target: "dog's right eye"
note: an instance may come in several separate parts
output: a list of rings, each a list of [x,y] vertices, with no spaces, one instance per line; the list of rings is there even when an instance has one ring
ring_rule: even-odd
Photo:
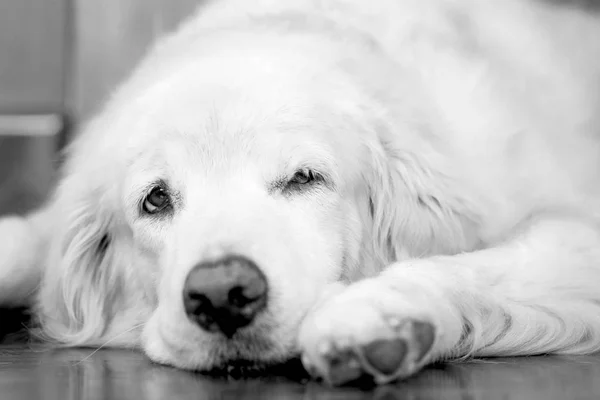
[[[148,194],[145,199],[142,207],[144,212],[148,214],[154,214],[163,210],[170,204],[169,194],[161,187],[154,187]]]

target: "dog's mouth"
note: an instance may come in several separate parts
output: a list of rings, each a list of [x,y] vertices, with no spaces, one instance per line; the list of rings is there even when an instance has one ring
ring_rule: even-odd
[[[296,381],[301,381],[309,377],[300,360],[298,351],[292,343],[285,344],[272,338],[268,326],[254,324],[250,329],[242,329],[230,336],[218,333],[211,334],[210,343],[183,343],[161,329],[157,330],[161,336],[159,341],[165,349],[168,357],[153,357],[152,352],[147,353],[154,362],[214,377],[224,377],[228,379],[234,379],[257,378],[262,376],[275,377],[283,377]],[[208,358],[212,361],[208,365],[196,364],[194,357],[188,358],[194,351],[195,346],[209,346]]]
[[[309,378],[309,376],[298,356],[282,362],[269,362],[241,359],[235,359],[214,367],[210,370],[206,371],[198,371],[207,376],[238,380],[243,379],[254,379],[262,377],[269,377],[270,380],[274,377],[279,377],[301,382]]]
[[[277,376],[299,381],[308,378],[309,376],[303,366],[298,353],[289,348],[289,352],[284,356],[277,356],[273,358],[268,357],[262,358],[253,358],[257,354],[262,354],[263,356],[272,351],[273,344],[272,340],[263,335],[250,334],[241,332],[233,337],[239,341],[227,340],[226,346],[230,348],[240,346],[237,350],[235,357],[231,357],[231,353],[223,358],[221,362],[213,366],[207,371],[202,372],[213,376],[227,377],[229,379],[234,379],[257,378],[263,376],[267,376],[272,377]],[[251,358],[241,349],[247,350],[248,343],[252,344],[253,349]]]

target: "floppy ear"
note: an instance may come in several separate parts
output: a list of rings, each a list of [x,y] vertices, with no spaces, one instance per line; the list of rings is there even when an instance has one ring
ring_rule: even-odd
[[[123,236],[117,231],[107,195],[99,190],[87,190],[71,181],[63,185],[55,201],[57,202],[56,212],[61,213],[50,247],[48,261],[37,303],[43,338],[71,345],[79,345],[92,344],[103,336],[113,314],[113,309],[122,287],[122,273],[120,267],[130,253],[122,242]]]
[[[422,144],[413,144],[421,149],[412,153],[407,149],[403,149],[392,141],[381,140],[381,136],[378,142],[370,146],[370,170],[365,173],[365,184],[368,189],[369,208],[372,221],[371,247],[385,265],[396,261],[438,254],[449,254],[474,248],[479,245],[477,234],[478,208],[468,196],[469,190],[462,187],[459,180],[445,172],[443,155],[438,153]]]

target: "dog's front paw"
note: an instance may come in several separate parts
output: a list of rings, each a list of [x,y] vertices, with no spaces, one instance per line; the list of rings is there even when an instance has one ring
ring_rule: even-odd
[[[438,325],[431,316],[402,300],[398,294],[380,290],[375,280],[354,284],[341,293],[332,298],[307,317],[301,329],[299,343],[302,354],[302,362],[309,373],[315,377],[320,377],[332,385],[339,385],[353,381],[366,376],[372,378],[376,385],[411,376],[429,361],[440,332]]]

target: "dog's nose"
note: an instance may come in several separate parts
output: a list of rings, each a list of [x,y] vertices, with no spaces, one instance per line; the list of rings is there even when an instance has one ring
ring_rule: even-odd
[[[266,307],[268,287],[266,278],[254,262],[242,256],[229,256],[215,261],[200,263],[194,266],[186,278],[183,291],[183,303],[188,318],[210,333],[219,331],[228,337],[232,336],[237,330],[251,323],[257,314]]]

